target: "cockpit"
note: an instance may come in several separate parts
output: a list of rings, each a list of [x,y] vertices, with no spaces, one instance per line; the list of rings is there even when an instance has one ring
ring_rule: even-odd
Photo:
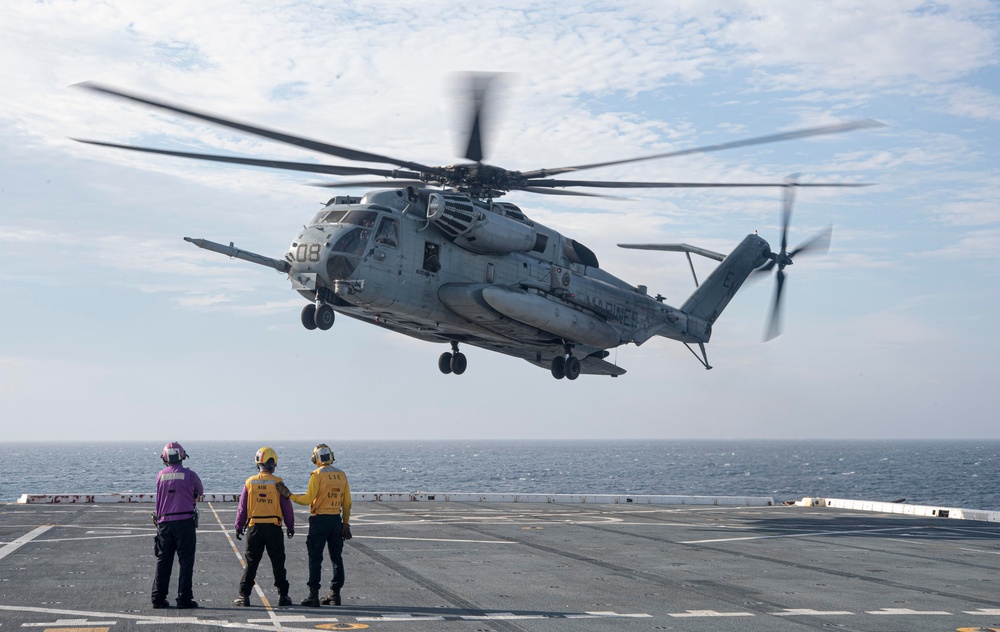
[[[309,226],[301,235],[290,251],[290,258],[301,263],[313,264],[309,268],[324,270],[329,280],[348,280],[371,245],[392,248],[399,246],[399,219],[391,214],[391,209],[355,208],[333,208],[327,207],[315,215]]]

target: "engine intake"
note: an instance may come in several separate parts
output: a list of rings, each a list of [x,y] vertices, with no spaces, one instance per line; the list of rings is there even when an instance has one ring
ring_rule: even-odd
[[[452,193],[436,192],[429,195],[426,217],[457,245],[470,251],[482,254],[504,254],[512,252],[544,251],[547,243],[547,237],[536,232],[533,228],[510,217],[500,208],[496,211],[482,203],[467,196]]]

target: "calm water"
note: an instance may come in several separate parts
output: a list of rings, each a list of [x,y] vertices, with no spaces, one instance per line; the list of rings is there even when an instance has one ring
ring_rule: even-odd
[[[333,445],[338,465],[348,473],[353,491],[418,492],[614,493],[749,496],[772,496],[778,501],[817,496],[872,500],[906,499],[908,503],[995,510],[1000,510],[1000,441],[371,441],[346,441]],[[100,443],[0,443],[0,502],[13,502],[23,493],[152,492],[162,443],[104,442]],[[253,456],[260,443],[228,442],[182,442],[192,457],[185,463],[199,473],[208,492],[237,492],[246,478],[254,473]],[[272,442],[279,455],[278,473],[296,490],[304,490],[312,466],[308,461],[313,444],[308,442]]]

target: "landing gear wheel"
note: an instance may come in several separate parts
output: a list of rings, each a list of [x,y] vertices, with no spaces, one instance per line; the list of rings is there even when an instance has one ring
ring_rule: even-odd
[[[557,356],[552,360],[551,371],[554,378],[559,379],[566,377],[566,362],[564,356]]]
[[[444,374],[449,374],[453,372],[452,366],[453,354],[449,352],[443,352],[439,358],[438,363],[438,367],[440,371]]]
[[[315,309],[315,325],[321,330],[328,330],[333,326],[335,318],[335,313],[332,307],[327,304],[322,304]]]
[[[570,380],[574,380],[578,378],[581,370],[580,362],[575,356],[570,356],[565,359],[565,377]]]
[[[451,372],[456,375],[460,375],[465,372],[467,365],[467,359],[465,355],[461,353],[453,353],[450,363]]]
[[[314,330],[317,328],[315,316],[316,314],[316,308],[315,304],[309,304],[302,308],[301,317],[302,325],[308,330]]]

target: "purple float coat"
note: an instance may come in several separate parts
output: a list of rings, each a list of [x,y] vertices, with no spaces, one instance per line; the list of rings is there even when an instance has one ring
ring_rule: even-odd
[[[170,464],[158,473],[156,481],[156,514],[158,522],[164,522],[188,519],[193,517],[196,507],[197,498],[204,494],[204,489],[200,478],[193,470],[186,468],[180,464]]]

